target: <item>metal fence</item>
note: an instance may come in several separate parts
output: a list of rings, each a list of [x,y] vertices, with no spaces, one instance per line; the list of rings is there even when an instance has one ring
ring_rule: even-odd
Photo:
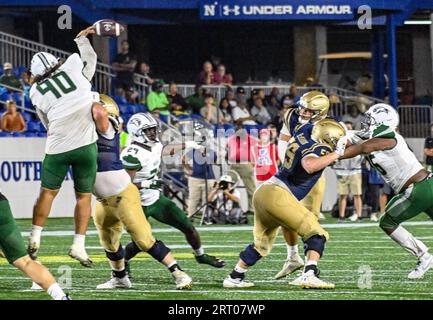
[[[402,135],[409,138],[424,138],[430,135],[430,126],[433,121],[433,112],[432,114],[433,107],[428,105],[400,105],[398,110],[400,117],[400,123],[399,128]]]

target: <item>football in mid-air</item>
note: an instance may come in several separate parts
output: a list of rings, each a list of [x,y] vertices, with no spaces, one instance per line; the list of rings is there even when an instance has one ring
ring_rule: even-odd
[[[115,37],[119,36],[121,32],[125,29],[123,25],[113,20],[109,19],[103,19],[94,23],[93,25],[95,28],[96,34],[100,36],[109,37]]]

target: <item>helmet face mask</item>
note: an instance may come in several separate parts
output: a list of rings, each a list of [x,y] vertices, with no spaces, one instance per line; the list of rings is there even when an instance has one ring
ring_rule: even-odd
[[[303,123],[314,123],[323,119],[326,118],[329,108],[329,100],[326,95],[319,91],[311,91],[304,94],[299,101],[297,105],[298,105],[299,122]]]
[[[128,132],[131,136],[133,141],[135,141],[146,144],[153,144],[159,141],[159,130],[157,121],[153,117],[150,113],[138,113],[133,115],[128,122],[127,127]]]
[[[387,127],[392,130],[394,130],[398,127],[399,123],[399,116],[395,109],[391,106],[383,103],[379,103],[372,106],[365,112],[364,117],[361,123],[362,130],[371,134],[379,127]]]

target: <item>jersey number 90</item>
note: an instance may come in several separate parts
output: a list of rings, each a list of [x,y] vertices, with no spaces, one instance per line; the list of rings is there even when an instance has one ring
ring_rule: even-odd
[[[36,89],[44,96],[47,92],[51,92],[57,98],[61,98],[60,90],[64,95],[77,89],[76,85],[73,82],[67,74],[63,70],[50,78],[42,82],[37,84]]]

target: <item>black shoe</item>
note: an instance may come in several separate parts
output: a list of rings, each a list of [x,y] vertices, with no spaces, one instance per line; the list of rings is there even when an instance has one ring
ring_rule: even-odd
[[[221,268],[225,266],[225,262],[222,260],[210,255],[204,254],[200,256],[195,256],[196,261],[201,264],[206,264],[217,268]]]

